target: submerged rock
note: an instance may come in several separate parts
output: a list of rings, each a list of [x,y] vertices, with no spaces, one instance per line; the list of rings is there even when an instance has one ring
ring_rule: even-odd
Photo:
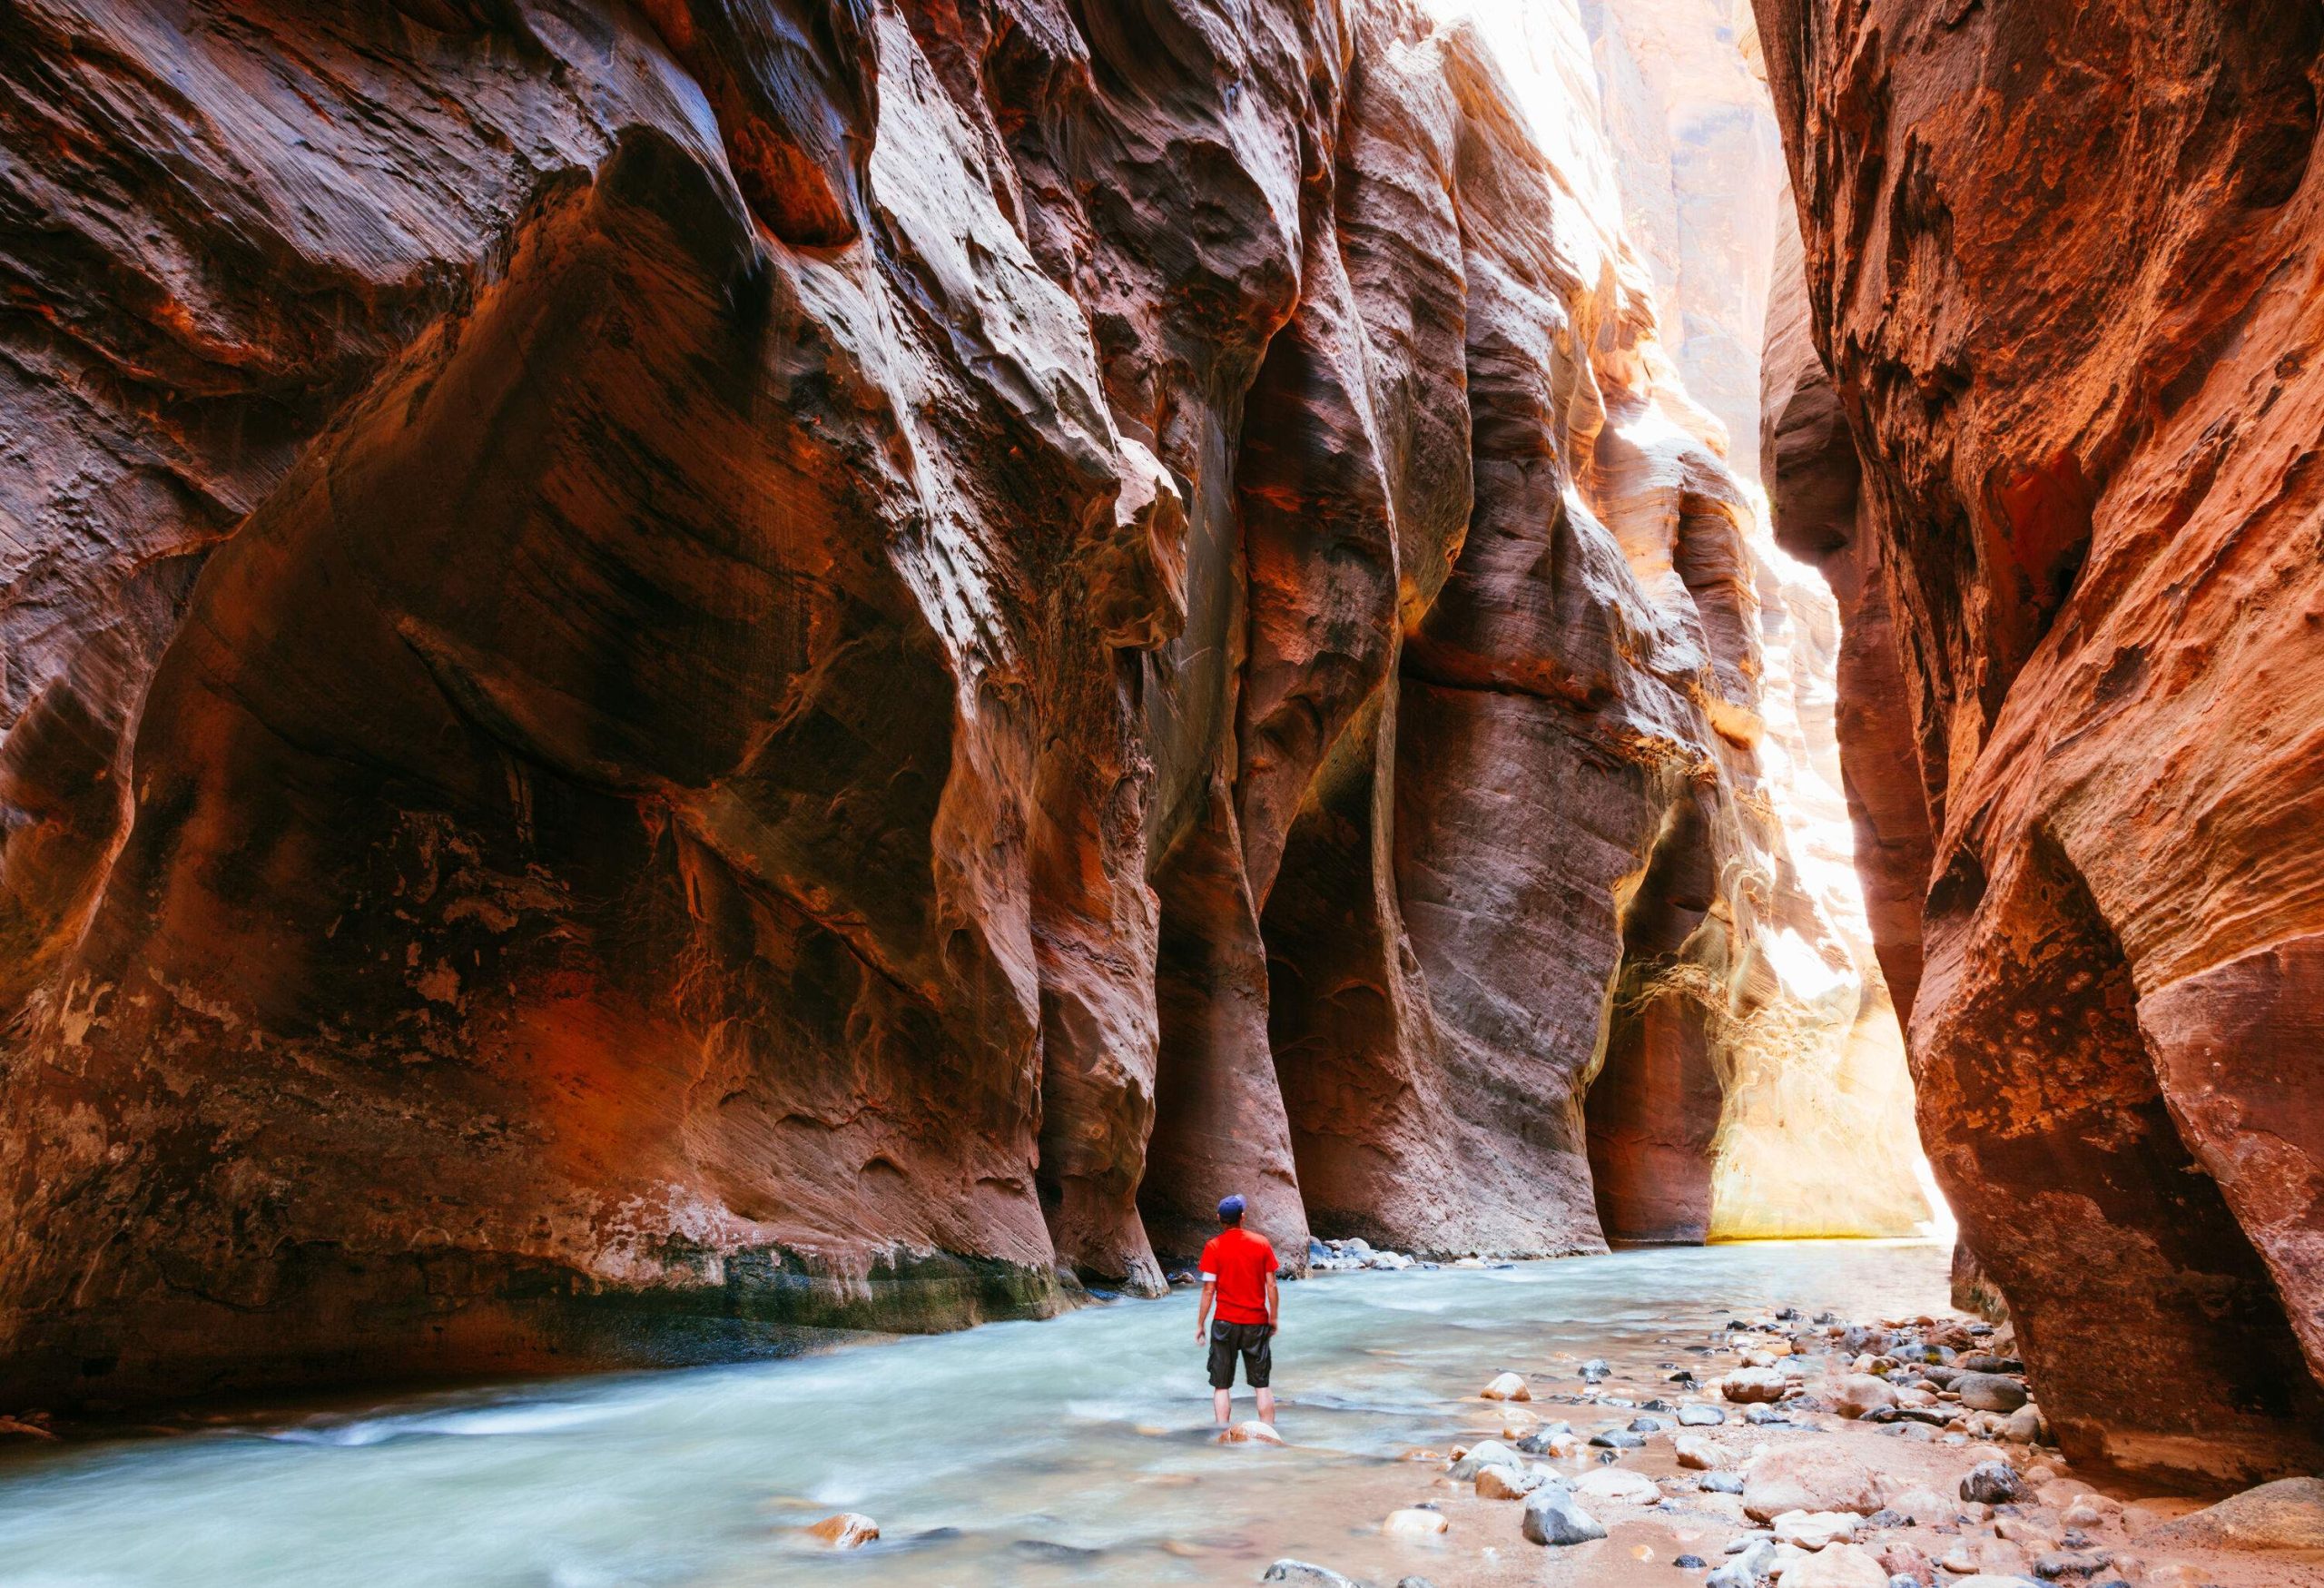
[[[810,1525],[803,1530],[830,1549],[855,1549],[881,1537],[879,1525],[873,1519],[862,1514],[843,1511]]]
[[[1261,1574],[1261,1582],[1293,1584],[1295,1588],[1364,1588],[1356,1581],[1327,1567],[1287,1557],[1275,1561]]]

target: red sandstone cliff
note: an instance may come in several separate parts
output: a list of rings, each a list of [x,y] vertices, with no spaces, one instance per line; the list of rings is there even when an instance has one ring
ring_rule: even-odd
[[[1573,1251],[1617,1233],[1701,1238],[1735,1042],[1784,1012],[1765,941],[1803,932],[1758,762],[1759,645],[1745,500],[1669,383],[1638,261],[1531,127],[1479,38],[1389,1],[1074,6],[1040,0],[419,0],[372,7],[56,4],[0,16],[0,398],[9,455],[0,637],[1,1393],[119,1399],[273,1380],[685,1356],[753,1347],[773,1325],[935,1326],[1054,1306],[1071,1277],[1150,1287],[1229,1188],[1294,1255],[1309,1219],[1430,1250]]]
[[[1850,619],[1839,728],[1884,962],[1910,1014],[1923,1136],[1967,1239],[2010,1303],[2045,1410],[2072,1453],[2150,1468],[2242,1473],[2311,1466],[2324,1336],[2324,1159],[2317,1033],[2324,1014],[2324,756],[2314,682],[2324,674],[2324,490],[2319,472],[2324,193],[2314,163],[2324,18],[2313,5],[2054,6],[2030,0],[1757,0],[1761,35],[1797,190],[1805,271],[1772,316],[1764,452],[1780,532],[1829,571]]]

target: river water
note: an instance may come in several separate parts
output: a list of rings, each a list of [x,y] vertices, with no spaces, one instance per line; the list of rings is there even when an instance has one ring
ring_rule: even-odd
[[[256,1425],[28,1452],[14,1446],[0,1467],[0,1583],[19,1588],[739,1588],[790,1583],[848,1588],[1253,1583],[1268,1560],[1292,1554],[1388,1582],[1427,1566],[1377,1533],[1377,1516],[1410,1497],[1424,1471],[1395,1458],[1411,1445],[1442,1446],[1481,1423],[1475,1390],[1498,1369],[1571,1377],[1577,1358],[1604,1356],[1620,1370],[1606,1390],[1642,1399],[1662,1386],[1659,1367],[1737,1314],[1788,1305],[1856,1317],[1943,1307],[1946,1253],[1933,1244],[1835,1242],[1649,1249],[1499,1268],[1331,1275],[1286,1287],[1275,1369],[1285,1450],[1214,1445],[1190,1295],[1093,1307],[1058,1319],[870,1344],[744,1366],[519,1384]],[[883,1538],[860,1553],[823,1553],[800,1543],[800,1526],[843,1507],[877,1518]]]

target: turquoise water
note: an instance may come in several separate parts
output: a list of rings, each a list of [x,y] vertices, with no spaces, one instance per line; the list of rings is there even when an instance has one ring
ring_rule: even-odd
[[[1288,1451],[1215,1446],[1190,1295],[1095,1307],[1059,1319],[864,1345],[784,1361],[651,1375],[521,1383],[251,1426],[32,1451],[15,1446],[0,1469],[0,1585],[50,1588],[734,1588],[773,1583],[944,1585],[1250,1583],[1268,1559],[1293,1553],[1362,1572],[1379,1543],[1349,1495],[1398,1478],[1406,1446],[1445,1444],[1479,1415],[1473,1392],[1497,1369],[1571,1373],[1571,1356],[1604,1356],[1630,1376],[1606,1387],[1651,1395],[1678,1339],[1701,1340],[1729,1315],[1785,1304],[1859,1317],[1943,1307],[1945,1251],[1916,1243],[1786,1243],[1634,1251],[1511,1267],[1332,1275],[1286,1287],[1275,1376]],[[797,1529],[842,1508],[874,1516],[882,1540],[844,1555],[809,1549]]]

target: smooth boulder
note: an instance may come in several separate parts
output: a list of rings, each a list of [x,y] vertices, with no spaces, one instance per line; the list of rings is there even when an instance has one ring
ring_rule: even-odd
[[[1843,1511],[1866,1515],[1881,1508],[1878,1483],[1867,1466],[1839,1451],[1814,1446],[1799,1446],[1765,1451],[1745,1474],[1744,1509],[1753,1519],[1765,1522],[1789,1511]]]
[[[2305,1475],[2264,1484],[2167,1524],[2150,1536],[2202,1547],[2238,1550],[2324,1550],[2324,1480]]]
[[[1876,1556],[1855,1544],[1838,1543],[1789,1566],[1781,1578],[1783,1588],[1888,1588],[1890,1575]]]
[[[1384,1521],[1382,1531],[1386,1537],[1404,1539],[1425,1539],[1443,1534],[1449,1530],[1449,1521],[1440,1512],[1418,1507],[1406,1507],[1391,1512]]]

